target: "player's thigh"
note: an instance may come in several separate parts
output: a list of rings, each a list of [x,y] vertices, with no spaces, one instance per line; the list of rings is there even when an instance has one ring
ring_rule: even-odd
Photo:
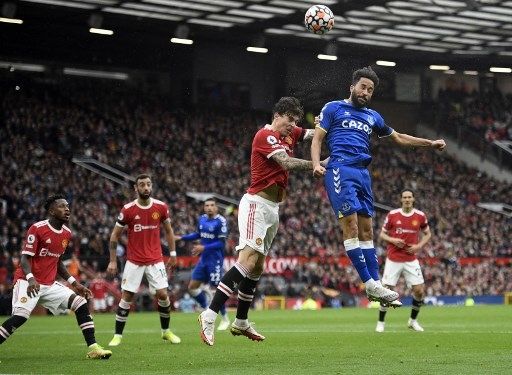
[[[265,211],[265,223],[267,226],[266,233],[263,239],[264,249],[263,255],[267,255],[274,240],[277,234],[279,226],[279,210],[278,206],[274,207],[271,207]]]
[[[200,260],[196,265],[193,270],[191,276],[191,280],[196,280],[201,282],[202,283],[208,283],[209,281],[209,277],[208,268],[204,261]]]
[[[403,271],[405,263],[401,262],[395,262],[391,260],[387,259],[385,263],[383,275],[382,279],[382,283],[385,285],[396,286],[399,278]]]
[[[359,183],[357,180],[357,175],[354,169],[346,166],[340,166],[327,169],[324,179],[324,185],[332,208],[337,218],[345,217],[361,209],[357,194]]]
[[[137,265],[129,261],[126,261],[121,284],[121,288],[126,291],[133,293],[137,292],[141,283],[145,270],[146,266]]]
[[[360,173],[358,193],[358,200],[361,207],[358,211],[358,214],[362,214],[369,217],[373,217],[374,213],[374,203],[373,194],[371,186],[371,179],[369,171],[366,169],[360,169],[359,173]]]
[[[54,282],[51,286],[42,293],[40,298],[39,303],[46,308],[55,315],[66,311],[69,307],[69,298],[76,293],[66,286],[58,282]]]
[[[27,290],[29,285],[28,281],[22,279],[18,279],[15,284],[13,289],[12,304],[12,313],[15,314],[19,310],[24,310],[30,314],[38,303],[40,297],[40,293],[34,297],[28,297]],[[41,289],[46,287],[41,285]]]
[[[416,258],[416,260],[404,263],[404,269],[403,273],[406,283],[410,287],[416,285],[424,284],[424,279],[419,261]]]
[[[158,262],[158,263],[151,265],[146,266],[145,271],[146,278],[147,278],[150,289],[157,291],[161,289],[166,289],[168,286],[168,279],[166,270],[163,262]]]
[[[245,194],[240,203],[238,215],[239,233],[239,243],[235,250],[240,251],[247,246],[256,251],[262,254],[266,254],[265,239],[271,242],[275,236],[275,232],[270,232],[267,237],[267,231],[271,228],[277,228],[279,221],[278,214],[274,213],[278,210],[278,204],[266,200],[258,196]]]

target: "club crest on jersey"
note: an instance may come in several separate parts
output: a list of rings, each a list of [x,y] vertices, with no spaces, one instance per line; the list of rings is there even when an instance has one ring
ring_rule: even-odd
[[[290,136],[286,136],[286,138],[284,139],[286,143],[289,143],[287,144],[292,145],[293,141],[291,137]]]
[[[62,242],[63,249],[65,250],[69,242],[67,239],[63,239]]]
[[[418,225],[418,221],[416,220],[414,220],[411,222],[412,226],[416,227]]]
[[[267,136],[267,141],[270,145],[274,145],[278,144],[278,141],[276,137],[272,135],[268,135],[270,136]]]
[[[255,241],[257,246],[261,246],[263,242],[264,241],[260,238],[256,238],[256,239]]]
[[[27,297],[21,297],[20,300],[21,303],[26,303],[27,301]]]
[[[154,220],[158,220],[160,218],[160,214],[157,212],[153,212],[151,216]]]
[[[341,209],[344,213],[345,212],[349,211],[351,207],[349,203],[348,202],[344,202],[341,206]]]

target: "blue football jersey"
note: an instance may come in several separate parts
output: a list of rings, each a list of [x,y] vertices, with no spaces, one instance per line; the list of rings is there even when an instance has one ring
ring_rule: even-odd
[[[217,215],[210,219],[205,213],[199,217],[197,229],[200,237],[201,244],[206,247],[211,244],[218,244],[211,249],[207,248],[201,255],[201,257],[208,257],[210,254],[219,252],[223,255],[226,238],[228,234],[227,221],[222,215]]]
[[[326,141],[330,154],[330,159],[329,164],[356,165],[366,166],[371,163],[370,144],[370,136],[374,132],[380,137],[390,136],[394,130],[386,125],[381,115],[377,112],[371,109],[365,108],[359,108],[344,100],[328,102],[323,108],[320,114],[320,123],[319,127],[326,132]]]

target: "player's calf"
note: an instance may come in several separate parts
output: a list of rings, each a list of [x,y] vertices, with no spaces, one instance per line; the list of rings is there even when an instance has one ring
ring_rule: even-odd
[[[6,341],[15,330],[22,326],[29,318],[30,314],[27,310],[18,308],[14,310],[14,314],[5,321],[4,321],[0,327],[0,344]]]

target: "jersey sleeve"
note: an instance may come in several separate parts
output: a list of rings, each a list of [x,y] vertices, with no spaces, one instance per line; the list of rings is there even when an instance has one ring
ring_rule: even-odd
[[[116,225],[123,227],[127,225],[129,222],[129,214],[128,210],[124,207],[123,207],[116,220]]]
[[[228,230],[227,221],[223,216],[220,216],[219,219],[219,225],[217,233],[217,237],[221,239],[225,239],[226,238],[228,234]]]
[[[303,141],[306,131],[305,129],[301,127],[295,126],[292,133],[294,141],[294,145],[299,142]]]
[[[267,158],[272,157],[275,153],[285,151],[286,153],[286,149],[279,142],[279,141],[273,133],[269,131],[259,131],[256,135],[253,144],[253,152],[257,152],[263,154]]]
[[[426,216],[427,215],[422,215],[422,220],[420,224],[420,228],[423,230],[427,229],[429,227],[428,220]]]
[[[330,102],[326,104],[325,104],[320,113],[319,118],[320,124],[315,127],[322,129],[326,132],[330,131],[329,130],[331,125],[332,125],[335,111],[335,106],[336,108],[335,102]]]
[[[161,213],[161,221],[162,223],[168,220],[169,222],[170,220],[170,213],[169,208],[167,204],[165,204],[162,206]]]
[[[392,228],[392,223],[390,215],[388,214],[385,219],[384,223],[382,227],[382,229],[386,231],[390,231]]]
[[[385,122],[383,118],[378,112],[374,111],[372,111],[372,113],[375,119],[375,126],[376,134],[377,134],[379,138],[381,138],[389,136],[393,133],[394,129],[388,126]]]
[[[39,237],[37,231],[37,227],[34,225],[32,225],[27,232],[27,233],[22,251],[22,255],[26,255],[33,256],[35,255],[37,250],[39,239]]]

